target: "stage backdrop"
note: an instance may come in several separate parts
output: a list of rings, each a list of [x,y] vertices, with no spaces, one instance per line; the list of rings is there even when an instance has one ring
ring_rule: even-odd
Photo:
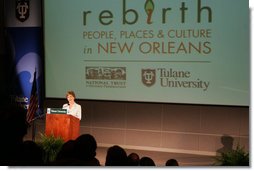
[[[127,0],[44,0],[44,22],[46,97],[63,98],[67,90],[71,89],[76,92],[78,98],[83,99],[128,101],[204,104],[249,106],[249,62],[249,13],[248,0],[187,0],[139,0],[135,1]]]

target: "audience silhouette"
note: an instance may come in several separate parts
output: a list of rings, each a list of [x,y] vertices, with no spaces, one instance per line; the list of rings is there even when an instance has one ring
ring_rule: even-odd
[[[140,166],[156,166],[153,160],[154,159],[152,159],[149,157],[142,157],[140,160]]]
[[[168,161],[167,159],[165,166],[179,166],[178,161],[175,159],[169,159]]]
[[[100,166],[99,160],[96,158],[95,157],[96,155],[97,143],[95,139],[92,135],[88,134],[82,134],[84,135],[80,135],[75,141],[74,150],[74,158],[80,160],[80,165],[89,166]]]
[[[26,135],[28,126],[26,120],[26,111],[20,107],[16,106],[8,105],[1,107],[0,115],[1,119],[0,128],[1,133],[0,150],[0,165],[6,165],[11,166],[16,165],[23,165],[22,161],[23,149],[23,137]]]
[[[117,145],[115,145],[110,147],[109,147],[107,151],[106,157],[105,166],[127,166],[127,154],[123,148]]]
[[[88,134],[82,134],[75,140],[70,140],[66,142],[65,142],[52,165],[64,166],[100,166],[100,163],[96,156],[97,143],[95,139],[92,135]]]
[[[136,153],[132,153],[128,155],[127,158],[128,166],[139,166],[140,159],[138,154]]]
[[[61,149],[57,155],[56,160],[51,164],[54,165],[62,165],[60,166],[67,165],[75,165],[74,150],[75,140],[70,140],[66,142],[65,142],[61,148]]]
[[[43,157],[44,153],[43,149],[39,146],[33,141],[29,140],[25,141],[23,143],[22,160],[21,158],[22,165],[31,166],[40,166],[44,165]]]
[[[84,134],[80,135],[77,139],[65,142],[53,163],[44,163],[43,157],[44,153],[45,153],[41,147],[34,142],[29,140],[23,142],[23,138],[27,132],[28,125],[26,121],[26,111],[18,106],[5,105],[0,112],[1,121],[0,128],[1,132],[0,151],[0,165],[13,166],[44,166],[48,165],[61,166],[100,166],[100,162],[96,157],[97,144],[96,140],[92,135],[88,134]],[[131,153],[127,156],[126,152],[121,146],[115,145],[108,148],[105,162],[105,166],[156,166],[152,158],[145,156],[140,159],[138,153]],[[166,161],[166,166],[178,166],[178,162],[174,159]]]

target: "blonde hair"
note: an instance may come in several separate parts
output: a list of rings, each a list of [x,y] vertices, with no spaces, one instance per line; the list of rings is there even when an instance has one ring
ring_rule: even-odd
[[[72,95],[75,99],[76,97],[74,91],[67,91],[66,95],[66,99],[68,95]]]

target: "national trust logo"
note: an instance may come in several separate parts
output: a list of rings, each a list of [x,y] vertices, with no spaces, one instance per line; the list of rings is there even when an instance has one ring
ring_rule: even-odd
[[[126,67],[117,67],[97,66],[86,66],[86,87],[95,88],[108,88],[106,89],[113,88],[126,88],[127,84],[126,77]]]
[[[154,69],[142,69],[141,74],[142,82],[145,86],[150,87],[155,84],[156,78],[156,70]]]
[[[92,66],[87,66],[86,69],[86,79],[97,80],[126,80],[126,68],[124,67],[110,67]]]

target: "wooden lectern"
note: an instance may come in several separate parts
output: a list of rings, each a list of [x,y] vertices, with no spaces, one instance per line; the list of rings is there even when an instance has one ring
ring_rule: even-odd
[[[75,140],[79,135],[80,124],[80,120],[77,118],[71,115],[65,114],[46,114],[46,126],[45,133],[47,136],[52,135],[55,137],[62,137],[65,142],[69,140]]]

